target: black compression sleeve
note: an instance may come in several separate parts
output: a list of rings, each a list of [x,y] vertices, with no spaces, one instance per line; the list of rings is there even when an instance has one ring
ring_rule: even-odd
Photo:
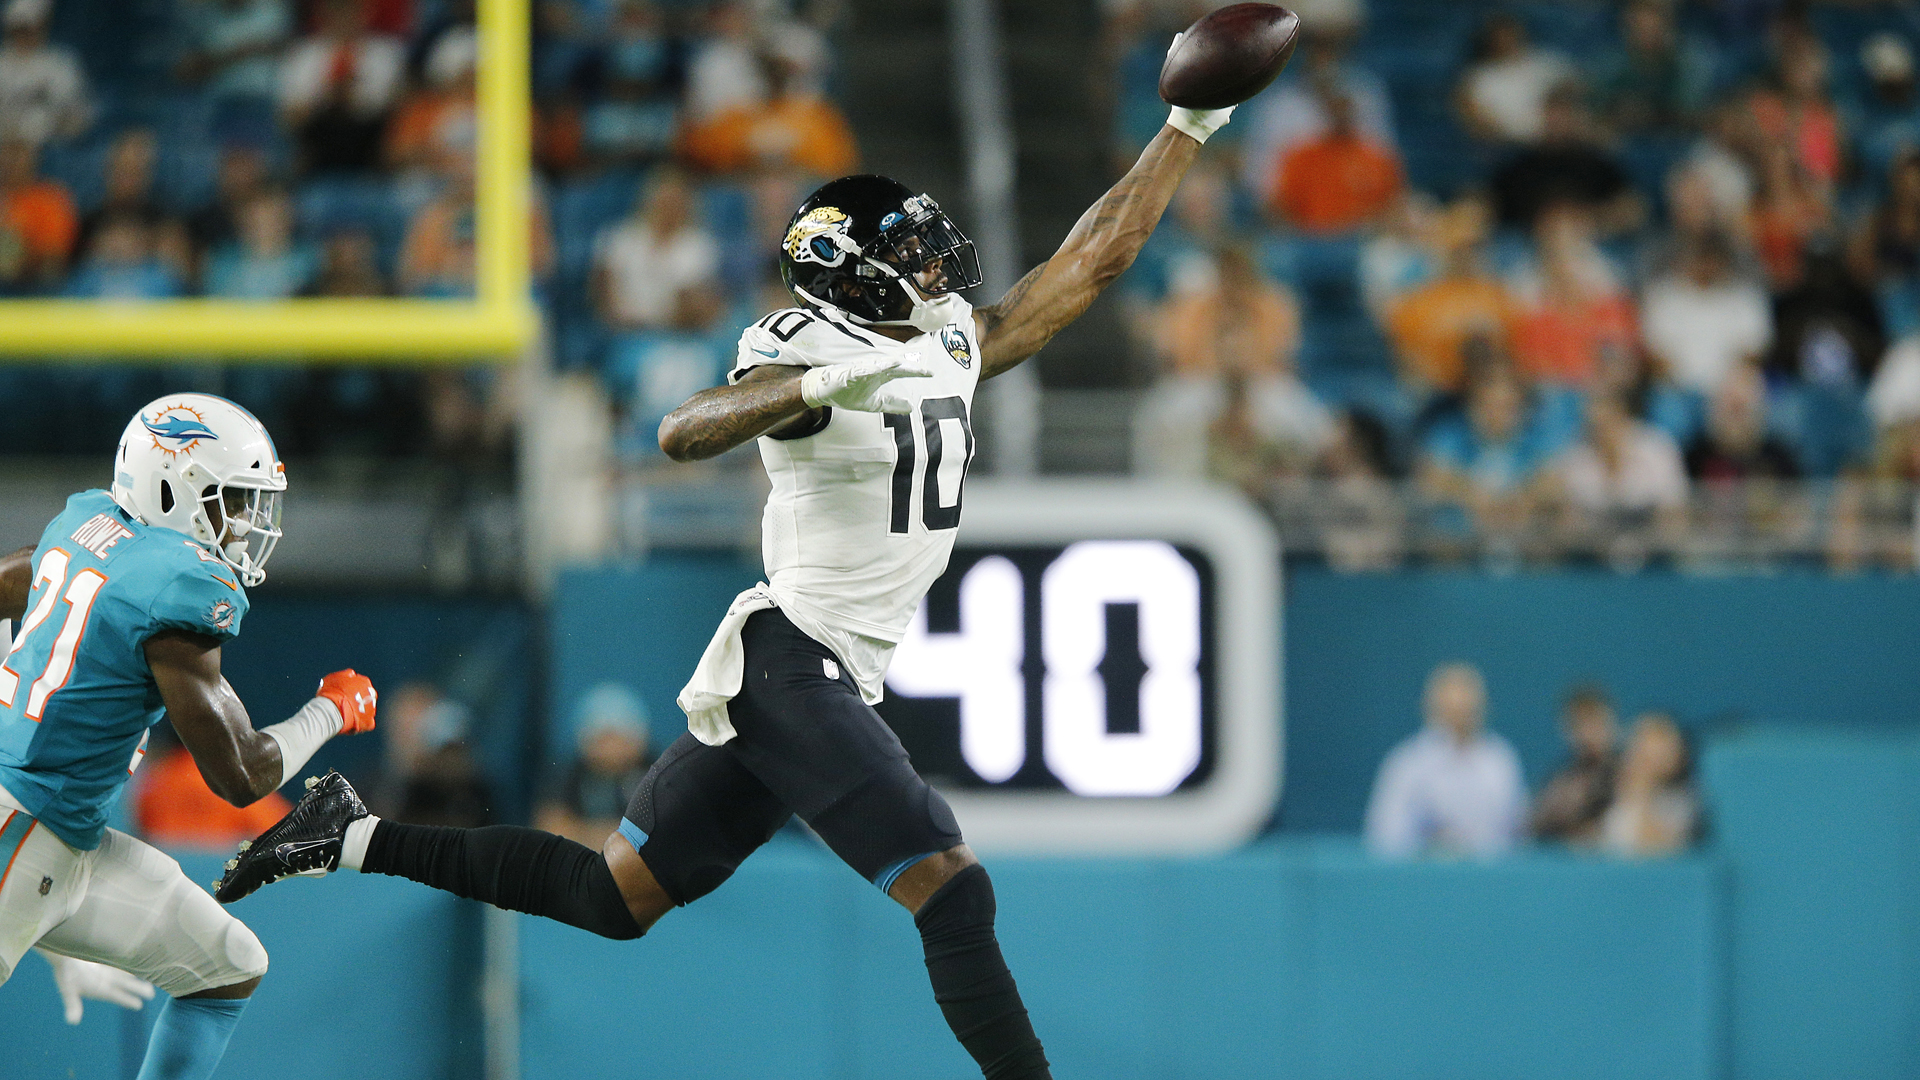
[[[922,905],[914,918],[922,937],[929,976],[938,1003],[952,1031],[981,1068],[985,1080],[1050,1080],[1048,1063],[997,942],[994,929],[996,907],[991,882],[983,866],[973,865],[959,872]]]
[[[502,826],[468,829],[403,824],[381,820],[371,835],[361,871],[402,877],[501,908],[547,917],[612,939],[631,940],[644,933],[635,922],[602,855],[561,836],[527,828]]]

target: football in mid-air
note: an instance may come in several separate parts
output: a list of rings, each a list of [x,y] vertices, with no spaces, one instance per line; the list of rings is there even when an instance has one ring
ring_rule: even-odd
[[[1299,16],[1284,7],[1262,3],[1239,3],[1216,10],[1192,24],[1165,60],[1157,88],[1162,99],[1171,105],[1195,109],[1217,109],[1238,104],[1256,95],[1273,81],[1289,61],[1298,40]]]

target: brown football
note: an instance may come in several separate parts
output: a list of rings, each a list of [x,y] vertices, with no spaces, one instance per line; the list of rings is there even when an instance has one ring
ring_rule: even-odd
[[[1297,46],[1299,17],[1284,7],[1262,3],[1239,3],[1216,10],[1193,23],[1165,60],[1157,88],[1162,99],[1172,105],[1195,109],[1217,109],[1244,102],[1268,86],[1284,68]]]

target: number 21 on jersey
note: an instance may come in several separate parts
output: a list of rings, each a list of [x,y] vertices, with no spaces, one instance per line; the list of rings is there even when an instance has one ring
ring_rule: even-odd
[[[38,722],[44,713],[48,698],[69,680],[91,607],[108,578],[88,567],[77,573],[63,595],[68,608],[43,670],[30,687],[25,712],[27,718]],[[39,599],[16,632],[4,666],[0,666],[0,708],[13,706],[22,676],[14,670],[14,657],[47,619],[61,596],[61,587],[67,584],[70,556],[60,548],[52,548],[42,556],[34,587],[42,589]]]
[[[976,447],[965,400],[958,396],[924,399],[914,414],[882,414],[885,424],[895,437],[896,459],[891,482],[889,534],[902,535],[910,533],[914,490],[913,479],[920,442],[924,439],[926,463],[921,490],[921,519],[929,532],[957,528],[960,520],[962,492],[965,477]],[[949,465],[948,471],[953,472],[949,492],[942,479],[942,465],[946,464],[947,434],[956,425],[964,447],[956,468]]]

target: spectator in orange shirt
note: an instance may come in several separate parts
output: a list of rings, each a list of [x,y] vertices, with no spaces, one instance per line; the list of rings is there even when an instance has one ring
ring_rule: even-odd
[[[1754,246],[1773,291],[1782,292],[1792,288],[1802,279],[1807,246],[1812,239],[1830,229],[1833,223],[1828,187],[1811,175],[1787,145],[1773,140],[1764,147],[1758,191],[1748,216]]]
[[[1417,392],[1457,392],[1465,381],[1464,345],[1477,335],[1501,344],[1507,340],[1514,315],[1514,304],[1504,285],[1483,268],[1479,250],[1488,226],[1489,210],[1483,200],[1468,198],[1450,207],[1439,233],[1444,258],[1441,276],[1403,295],[1388,309],[1387,324],[1403,381]]]
[[[1805,173],[1824,185],[1839,180],[1845,147],[1843,125],[1827,94],[1828,68],[1826,54],[1817,39],[1790,38],[1783,46],[1773,86],[1758,89],[1749,100],[1754,121],[1769,143],[1787,147]]]
[[[1629,350],[1636,340],[1633,307],[1602,267],[1597,273],[1593,265],[1598,260],[1586,214],[1579,207],[1564,205],[1544,212],[1538,230],[1538,294],[1517,317],[1512,329],[1512,352],[1518,369],[1534,380],[1577,388],[1587,387],[1598,371],[1602,352],[1609,349]]]
[[[1135,422],[1135,464],[1140,471],[1165,476],[1197,476],[1206,472],[1254,486],[1275,474],[1303,472],[1333,436],[1333,419],[1297,375],[1293,364],[1300,342],[1300,313],[1297,301],[1285,287],[1267,278],[1245,249],[1227,247],[1215,252],[1208,282],[1194,282],[1162,305],[1157,336],[1166,374],[1142,402]]]
[[[0,285],[18,289],[53,282],[63,273],[75,242],[79,222],[71,198],[62,186],[37,176],[37,147],[23,140],[11,139],[0,144]]]
[[[1352,101],[1333,88],[1323,88],[1322,95],[1331,124],[1323,134],[1283,153],[1269,201],[1272,210],[1297,228],[1309,233],[1340,233],[1370,224],[1392,205],[1403,184],[1401,167],[1391,150],[1371,142],[1356,126]]]
[[[211,792],[191,755],[171,739],[171,729],[164,725],[155,729],[154,746],[137,782],[133,803],[134,820],[143,838],[161,847],[224,850],[241,841],[254,838],[292,810],[288,801],[276,792],[244,808],[231,805]]]
[[[836,107],[805,87],[803,68],[798,59],[769,52],[760,58],[772,91],[766,102],[731,106],[708,120],[695,122],[682,133],[681,148],[687,162],[714,172],[795,169],[824,178],[848,174],[855,168],[859,152],[848,123]]]
[[[474,71],[478,44],[473,29],[462,27],[443,34],[433,48],[425,65],[426,85],[404,98],[387,130],[385,153],[388,164],[405,171],[422,170],[440,175],[450,175],[474,154],[476,134]]]

